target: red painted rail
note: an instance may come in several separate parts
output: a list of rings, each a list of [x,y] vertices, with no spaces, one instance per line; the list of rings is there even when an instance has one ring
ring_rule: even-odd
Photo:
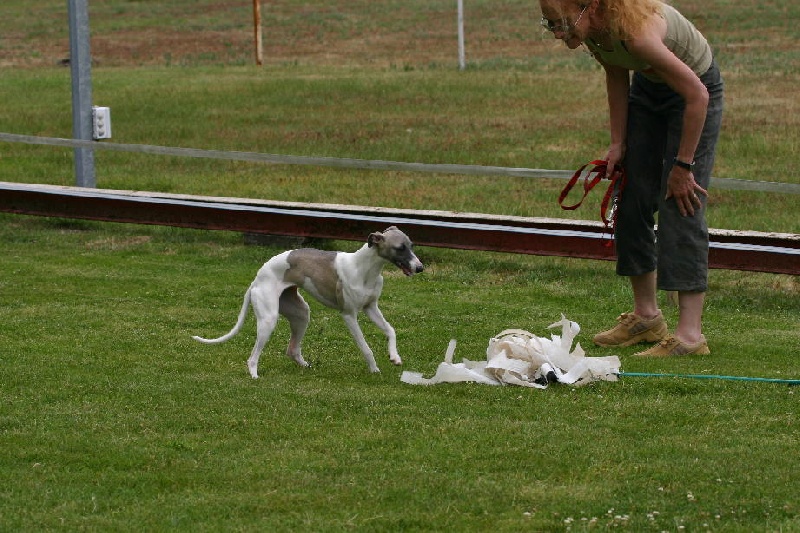
[[[121,191],[0,182],[0,212],[129,223],[165,225],[193,228],[361,241],[370,232],[395,224],[405,230],[417,244],[441,247],[608,260],[615,259],[613,247],[608,245],[604,226],[598,222],[431,211],[421,211],[328,204],[313,204]],[[729,269],[800,275],[800,234],[710,230],[709,264],[713,268]]]

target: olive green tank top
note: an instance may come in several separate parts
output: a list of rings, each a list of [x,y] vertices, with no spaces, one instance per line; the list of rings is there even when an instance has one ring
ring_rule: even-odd
[[[699,76],[705,73],[712,64],[712,51],[705,37],[698,31],[694,25],[673,7],[662,3],[661,9],[662,17],[666,20],[667,31],[663,41],[667,48],[695,72]],[[588,38],[585,42],[591,53],[607,64],[618,66],[640,72],[651,81],[663,83],[662,79],[652,71],[646,62],[634,56],[627,50],[624,41],[618,40],[614,41],[612,50],[605,49],[592,40]]]

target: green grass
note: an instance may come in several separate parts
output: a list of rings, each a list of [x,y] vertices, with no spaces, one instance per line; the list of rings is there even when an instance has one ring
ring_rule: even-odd
[[[367,322],[363,327],[383,373],[371,376],[338,315],[314,303],[304,351],[313,368],[301,369],[283,355],[289,327],[282,321],[261,359],[261,380],[251,380],[244,365],[255,337],[252,315],[241,334],[222,346],[202,346],[189,336],[222,334],[234,324],[243,292],[262,262],[284,248],[245,246],[239,234],[0,215],[0,531],[581,531],[618,528],[634,531],[800,531],[797,491],[798,389],[781,385],[713,380],[634,378],[577,389],[556,385],[544,391],[471,385],[409,386],[398,380],[403,369],[433,374],[451,338],[458,339],[456,358],[481,359],[491,336],[513,326],[541,335],[563,312],[584,329],[578,338],[590,356],[621,355],[623,372],[800,378],[800,289],[797,277],[713,270],[704,323],[713,356],[650,361],[631,357],[637,348],[610,350],[591,346],[591,334],[610,325],[632,296],[609,262],[419,248],[426,272],[410,279],[388,268],[381,308],[397,330],[403,368],[390,367],[381,334]],[[250,1],[114,1],[91,4],[94,102],[112,107],[114,142],[301,155],[558,169],[574,168],[605,150],[607,120],[601,73],[582,53],[570,53],[540,34],[535,6],[519,0],[467,3],[467,71],[456,71],[454,3],[264,3],[265,66],[252,66]],[[555,201],[564,181],[353,171],[96,152],[99,187],[257,198],[596,219],[598,198],[576,212],[562,212]],[[675,0],[712,40],[727,83],[726,113],[715,176],[800,183],[794,160],[800,138],[795,93],[800,62],[796,48],[800,3]],[[66,3],[5,0],[0,21],[0,132],[71,137],[69,70],[56,65],[66,54]],[[708,217],[711,227],[800,233],[797,195],[712,191]],[[0,181],[73,185],[72,150],[3,143],[0,147]],[[325,247],[353,250],[359,243],[329,242]],[[678,312],[664,300],[663,309],[671,325]]]
[[[363,324],[383,372],[371,376],[338,315],[312,302],[312,321],[304,350],[313,368],[301,369],[283,355],[289,327],[282,321],[261,359],[261,380],[248,378],[245,362],[255,336],[252,316],[240,336],[221,346],[203,346],[189,339],[191,334],[218,335],[233,325],[243,291],[259,265],[278,249],[244,246],[237,234],[1,216],[0,336],[3,345],[0,480],[1,530],[57,530],[461,531],[582,530],[593,527],[625,527],[632,530],[798,531],[800,513],[793,480],[798,465],[796,389],[769,384],[677,379],[633,378],[576,389],[556,385],[544,391],[471,385],[409,386],[398,380],[403,369],[433,374],[451,337],[459,340],[455,358],[483,358],[489,338],[508,327],[523,327],[543,337],[562,311],[584,328],[578,339],[592,356],[621,354],[624,371],[797,377],[799,290],[792,277],[713,271],[705,324],[714,356],[658,361],[632,359],[634,348],[611,350],[592,347],[588,335],[607,324],[629,296],[610,263],[420,248],[427,272],[409,279],[388,268],[382,308],[398,332],[403,368],[389,366],[383,340],[372,324]],[[333,248],[354,249],[356,243],[330,243]],[[674,324],[676,310],[665,305],[668,319]]]
[[[601,152],[606,140],[602,89],[598,72],[565,72],[556,79],[550,74],[512,70],[495,72],[420,71],[408,72],[296,67],[270,71],[242,67],[144,68],[134,70],[114,69],[95,74],[95,101],[112,107],[114,142],[315,156],[556,169],[576,168]],[[101,188],[149,190],[180,193],[424,209],[438,209],[517,215],[596,219],[599,196],[574,213],[560,210],[556,200],[564,182],[551,180],[357,171],[307,166],[268,165],[99,151],[96,155],[97,181]],[[792,159],[800,130],[789,125],[795,118],[758,102],[747,104],[734,100],[727,115],[734,126],[746,119],[759,126],[724,130],[716,176],[799,183]],[[69,77],[66,70],[24,70],[0,81],[11,104],[0,109],[0,120],[9,132],[70,138]],[[747,193],[713,189],[708,214],[710,227],[798,233],[797,195]],[[71,150],[6,143],[0,165],[0,180],[74,185]]]

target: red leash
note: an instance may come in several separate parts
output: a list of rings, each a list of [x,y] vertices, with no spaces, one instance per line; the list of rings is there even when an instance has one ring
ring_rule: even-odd
[[[594,160],[578,168],[560,194],[559,199],[559,204],[563,210],[575,210],[581,205],[591,190],[606,177],[607,161]],[[616,165],[610,177],[610,182],[600,206],[600,217],[607,230],[613,235],[616,224],[616,207],[625,185],[626,179],[624,170],[620,165]],[[584,171],[591,164],[592,168],[584,175],[583,184],[584,193],[581,199],[575,205],[564,205],[564,201],[577,182]],[[617,189],[617,197],[613,198],[615,189]]]

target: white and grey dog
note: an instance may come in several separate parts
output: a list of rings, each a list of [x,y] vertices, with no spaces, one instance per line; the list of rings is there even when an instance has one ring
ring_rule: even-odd
[[[291,335],[286,354],[302,366],[308,366],[301,353],[301,342],[309,323],[311,309],[297,290],[300,286],[324,305],[339,310],[353,338],[360,349],[371,372],[379,372],[373,353],[366,341],[357,321],[358,312],[363,311],[387,337],[390,362],[400,366],[402,362],[397,350],[395,329],[386,321],[377,305],[383,286],[382,268],[388,262],[394,264],[408,276],[422,272],[424,267],[415,254],[411,240],[394,225],[382,232],[369,234],[367,243],[354,253],[328,251],[306,248],[287,251],[273,257],[264,264],[246,292],[237,322],[230,332],[218,338],[210,339],[194,336],[195,340],[209,344],[223,343],[240,331],[248,311],[248,304],[252,304],[257,323],[257,339],[247,363],[251,376],[257,379],[259,357],[274,329],[280,313],[289,320]]]

